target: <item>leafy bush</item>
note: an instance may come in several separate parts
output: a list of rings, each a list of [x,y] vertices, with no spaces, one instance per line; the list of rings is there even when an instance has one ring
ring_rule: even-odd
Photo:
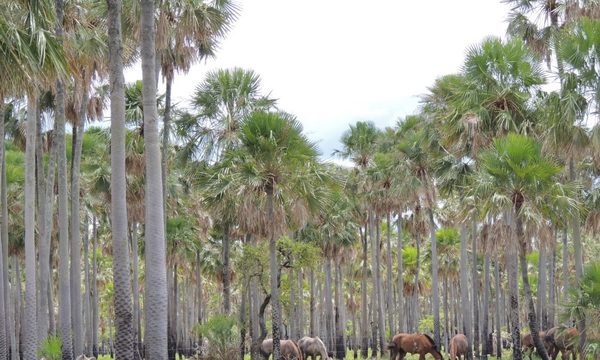
[[[47,360],[62,360],[61,341],[58,336],[49,336],[42,343],[38,352],[38,356]]]
[[[200,325],[196,327],[196,330],[199,335],[206,338],[208,345],[206,353],[201,355],[201,359],[211,360],[226,359],[231,359],[236,358],[239,342],[237,322],[233,316],[217,315],[208,320],[205,324]]]

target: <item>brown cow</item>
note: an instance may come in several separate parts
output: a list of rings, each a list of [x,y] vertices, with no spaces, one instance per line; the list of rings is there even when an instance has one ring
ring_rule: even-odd
[[[575,349],[577,337],[579,336],[578,330],[574,327],[563,329],[559,329],[558,327],[554,327],[546,332],[545,341],[553,345],[552,354],[550,354],[553,360],[555,360],[560,351],[562,359],[566,360],[572,355],[573,359],[576,360],[577,356]]]
[[[535,345],[534,343],[532,333],[527,333],[529,334],[522,335],[521,342],[522,348],[522,352],[527,353],[528,351],[528,356],[530,360],[532,359],[532,354],[535,349]],[[549,356],[550,356],[554,346],[550,341],[546,341],[546,334],[544,331],[540,331],[539,336],[543,343]]]
[[[432,338],[425,334],[411,334],[401,333],[394,336],[388,347],[390,351],[390,360],[397,360],[395,359],[403,360],[407,353],[418,354],[420,355],[419,359],[424,360],[427,353],[431,354],[436,360],[443,360],[443,357]]]
[[[450,360],[456,360],[456,358],[461,359],[461,355],[463,360],[464,360],[469,350],[468,340],[466,336],[462,334],[456,334],[450,341],[450,346],[449,344],[450,352]]]
[[[302,354],[299,348],[294,341],[290,340],[280,340],[280,352],[283,360],[303,360]],[[267,359],[273,352],[273,339],[266,339],[262,342],[260,350],[263,356]]]
[[[331,359],[328,355],[325,345],[319,337],[311,337],[305,336],[298,341],[298,346],[300,349],[305,360],[308,360],[309,356],[312,360],[316,360],[318,355],[322,360],[327,360]]]

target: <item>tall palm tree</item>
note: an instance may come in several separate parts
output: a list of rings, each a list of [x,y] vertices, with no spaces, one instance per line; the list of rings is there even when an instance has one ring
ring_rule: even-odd
[[[377,150],[377,141],[379,132],[373,122],[358,122],[354,125],[350,125],[349,129],[342,136],[341,142],[343,146],[342,150],[336,150],[336,153],[343,158],[352,160],[355,166],[356,178],[359,196],[368,192],[368,185],[366,182],[366,172]],[[367,287],[366,280],[369,272],[367,254],[366,221],[363,221],[365,234],[363,238],[363,257],[362,261],[363,269],[363,274],[361,284],[361,322],[362,356],[366,357],[368,353],[368,322],[367,299]],[[360,217],[366,218],[365,209],[359,209]]]
[[[153,0],[142,0],[141,7],[141,29],[142,33],[141,50],[143,81],[144,129],[144,142],[146,169],[145,178],[145,264],[146,274],[145,317],[146,322],[145,329],[146,357],[150,359],[167,359],[167,290],[166,267],[166,251],[164,217],[164,211],[162,193],[162,181],[160,167],[160,145],[158,137],[158,114],[156,102],[157,87],[155,73],[156,65],[156,33],[154,20],[155,4]]]
[[[514,236],[508,246],[516,251],[513,255],[518,255],[528,311],[528,322],[538,354],[544,359],[549,358],[538,334],[539,328],[528,276],[526,255],[529,239],[528,234],[538,234],[546,225],[546,217],[549,212],[547,204],[555,204],[559,203],[569,211],[575,211],[577,207],[576,201],[570,198],[569,188],[555,182],[557,175],[562,169],[542,154],[540,145],[530,138],[520,135],[510,134],[505,138],[495,139],[493,148],[481,154],[481,171],[478,173],[474,192],[479,200],[492,196],[496,199],[486,201],[486,207],[491,206],[490,202],[493,201],[505,211],[509,212],[509,222]],[[511,293],[511,302],[518,296]],[[519,357],[520,353],[515,349],[515,356]]]
[[[278,280],[279,268],[277,257],[277,238],[295,225],[301,224],[307,219],[292,220],[284,214],[284,203],[294,204],[295,209],[305,209],[301,213],[309,213],[320,207],[323,199],[316,190],[326,177],[316,163],[317,152],[314,144],[308,141],[302,131],[301,125],[293,116],[283,113],[256,112],[250,115],[242,124],[240,135],[240,146],[238,150],[231,149],[225,154],[224,171],[230,171],[235,181],[234,185],[238,193],[256,194],[246,206],[252,206],[258,215],[259,223],[242,223],[243,228],[255,228],[258,235],[269,238],[271,294],[273,345],[274,359],[282,359],[279,346],[281,317]]]
[[[107,0],[108,12],[108,35],[111,125],[111,179],[111,215],[113,258],[113,272],[115,293],[114,300],[117,340],[115,348],[117,357],[125,359],[133,359],[133,339],[132,306],[130,280],[130,268],[128,252],[127,233],[126,175],[125,164],[125,96],[123,66],[123,39],[121,25],[122,0]]]

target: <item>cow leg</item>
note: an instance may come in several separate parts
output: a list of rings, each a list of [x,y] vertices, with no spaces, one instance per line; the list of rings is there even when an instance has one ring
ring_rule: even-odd
[[[405,352],[401,350],[398,352],[399,356],[399,360],[403,360],[405,358],[406,352]]]
[[[426,360],[425,357],[425,353],[420,353],[419,358],[419,360]]]

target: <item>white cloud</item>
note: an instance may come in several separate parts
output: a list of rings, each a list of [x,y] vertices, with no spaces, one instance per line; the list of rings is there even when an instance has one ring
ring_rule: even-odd
[[[503,36],[506,27],[505,20],[509,8],[498,0],[432,0],[422,1],[378,0],[367,1],[345,0],[243,0],[239,19],[228,36],[223,42],[216,59],[194,66],[188,75],[177,75],[174,84],[174,100],[184,105],[207,70],[235,66],[254,69],[261,75],[264,89],[278,99],[281,108],[296,115],[312,139],[318,140],[325,158],[338,146],[338,140],[349,124],[361,120],[373,120],[381,127],[393,125],[397,117],[412,113],[418,104],[417,96],[424,93],[437,77],[458,71],[468,47],[479,42],[488,35]],[[126,75],[128,81],[141,78],[139,66],[128,71]]]

